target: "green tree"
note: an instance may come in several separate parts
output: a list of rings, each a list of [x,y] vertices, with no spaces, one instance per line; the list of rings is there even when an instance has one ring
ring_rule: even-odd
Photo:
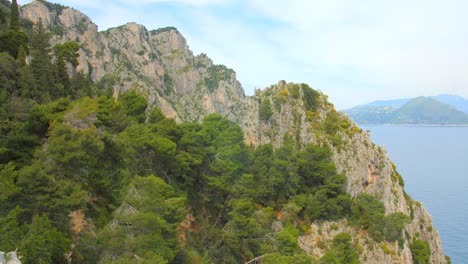
[[[57,57],[57,58],[69,63],[74,67],[77,67],[79,63],[78,60],[79,54],[78,52],[80,48],[80,44],[74,41],[67,41],[65,42],[54,46],[54,52]]]
[[[410,244],[410,248],[413,259],[414,264],[425,264],[429,263],[431,252],[428,243],[419,239],[414,241]]]
[[[62,95],[63,91],[57,90],[55,85],[55,81],[52,64],[52,58],[50,54],[51,50],[50,43],[49,44],[50,37],[49,33],[47,33],[42,21],[40,17],[34,28],[31,41],[31,51],[32,59],[30,64],[32,72],[37,84],[38,93],[34,95],[39,96],[40,101],[49,101],[51,97],[49,96],[58,97]]]
[[[17,174],[15,170],[15,166],[13,162],[4,165],[2,163],[0,166],[0,202],[4,205],[7,200],[11,197],[18,193],[20,191],[17,187],[15,183],[16,178]]]
[[[261,259],[261,263],[270,264],[282,264],[286,263],[291,264],[308,264],[315,263],[312,257],[304,253],[297,254],[290,256],[280,255],[282,254],[276,253],[272,253],[274,254],[268,254],[266,255]]]
[[[112,258],[115,263],[129,263],[137,260],[142,263],[166,263],[173,260],[180,248],[177,238],[177,233],[176,228],[185,216],[186,212],[185,204],[187,199],[182,195],[177,194],[175,190],[161,179],[153,175],[145,177],[136,177],[131,184],[123,200],[123,204],[114,213],[114,219],[113,224],[108,225],[99,235],[102,246],[100,263],[111,263]]]
[[[150,112],[148,118],[148,122],[153,124],[158,122],[164,119],[165,119],[165,117],[162,112],[158,107],[153,107]]]
[[[26,34],[24,32],[8,29],[10,30],[0,31],[0,51],[3,52],[8,52],[12,57],[17,58],[18,56],[19,51],[21,47],[27,51],[28,38]]]
[[[169,139],[155,134],[150,126],[143,124],[137,124],[129,127],[119,134],[117,140],[120,144],[126,148],[126,158],[129,170],[135,175],[141,175],[158,174],[164,177],[170,184],[173,180],[170,173],[170,163],[174,160],[176,152],[176,144]]]
[[[260,105],[260,118],[265,121],[268,121],[273,114],[271,106],[271,103],[269,98],[265,98],[261,100]]]
[[[73,98],[80,98],[88,96],[93,98],[97,96],[99,94],[97,90],[95,85],[89,76],[84,75],[83,73],[79,72],[74,75],[70,81],[70,93],[69,95]]]
[[[291,225],[287,225],[282,231],[276,233],[275,236],[278,243],[278,248],[280,253],[284,255],[293,255],[296,253],[300,252],[300,249],[297,243],[297,240],[299,236],[299,231]]]
[[[32,224],[29,227],[22,244],[20,251],[24,257],[26,263],[38,264],[55,263],[66,263],[65,254],[69,249],[72,241],[59,231],[52,227],[52,225],[47,215],[35,215],[32,220]]]
[[[125,110],[120,102],[114,100],[114,98],[101,96],[98,100],[98,104],[97,117],[96,126],[99,128],[104,129],[112,133],[116,133],[121,132],[126,128],[131,125],[133,120],[127,115]]]
[[[124,93],[123,94],[119,96],[119,100],[128,116],[132,117],[135,119],[137,123],[144,123],[146,117],[145,113],[148,106],[148,100],[143,96],[137,94],[135,90],[131,90],[131,91]]]
[[[58,44],[53,48],[56,60],[55,66],[56,70],[56,78],[59,84],[63,85],[64,91],[64,95],[69,96],[67,95],[72,95],[72,91],[70,91],[71,85],[69,77],[67,70],[67,62],[75,68],[78,64],[78,56],[79,56],[78,52],[80,45],[73,41],[68,41],[61,44]]]
[[[381,202],[375,197],[366,193],[362,193],[357,196],[355,204],[353,208],[353,216],[357,221],[360,226],[368,230],[370,234],[375,240],[381,242],[384,238],[384,227],[382,224],[384,220],[385,216],[385,208],[382,202]]]
[[[47,163],[40,160],[34,160],[32,164],[23,168],[18,171],[17,186],[21,191],[14,198],[16,203],[22,207],[27,215],[48,214],[54,221],[54,225],[61,230],[69,230],[69,219],[68,214],[72,211],[83,208],[86,200],[87,193],[83,190],[81,185],[67,179],[60,179],[55,177]]]
[[[17,59],[16,60],[19,67],[22,67],[26,65],[27,47],[21,45],[18,50],[18,51]]]
[[[69,126],[64,124],[59,124],[51,130],[51,135],[49,138],[49,143],[47,147],[47,156],[51,159],[56,176],[60,178],[67,178],[77,182],[85,182],[89,184],[92,179],[92,174],[94,177],[94,171],[97,167],[98,158],[104,149],[104,145],[100,138],[98,131],[94,128],[76,130]]]
[[[405,224],[409,223],[410,221],[410,217],[402,213],[394,213],[385,217],[384,222],[384,235],[386,240],[389,241],[397,241],[397,240],[401,241],[400,243],[402,243],[402,235]]]
[[[21,225],[19,220],[23,211],[19,206],[9,211],[6,216],[0,216],[0,248],[4,251],[8,252],[13,251],[19,247],[21,243],[21,239],[24,235],[23,229]]]
[[[321,258],[320,263],[327,264],[360,264],[359,256],[355,248],[352,244],[351,236],[347,233],[340,233],[334,237],[333,242],[332,248]]]
[[[11,6],[10,19],[10,23],[9,27],[10,29],[15,31],[19,31],[20,27],[19,26],[19,14],[18,5],[16,0],[12,0]]]
[[[26,34],[20,31],[19,18],[19,13],[17,1],[13,0],[10,7],[11,8],[10,15],[10,22],[8,30],[2,31],[0,33],[0,51],[5,51],[15,58],[17,58],[20,48],[26,49],[28,41]],[[6,19],[2,9],[0,9],[0,30],[2,29]]]
[[[17,95],[18,91],[18,82],[19,76],[17,70],[17,65],[13,57],[11,57],[8,53],[2,52],[0,55],[0,93],[6,92],[10,100],[13,95]]]
[[[7,20],[6,15],[2,8],[0,8],[0,30],[3,30],[7,28]]]

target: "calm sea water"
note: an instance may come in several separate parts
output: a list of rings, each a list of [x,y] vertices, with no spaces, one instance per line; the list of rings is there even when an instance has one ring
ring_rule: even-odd
[[[433,223],[440,233],[445,253],[451,257],[453,263],[468,263],[468,127],[410,127],[388,126],[361,126],[364,129],[370,130],[373,141],[377,144],[385,146],[391,159],[397,166],[398,170],[405,180],[405,189],[413,198],[422,202],[433,217]]]

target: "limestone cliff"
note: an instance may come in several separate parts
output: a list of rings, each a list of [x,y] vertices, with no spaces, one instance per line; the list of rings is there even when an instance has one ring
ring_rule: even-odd
[[[401,212],[411,217],[411,223],[406,226],[404,248],[391,244],[383,246],[376,243],[366,243],[368,237],[365,232],[352,227],[345,221],[314,224],[311,233],[300,237],[299,244],[306,253],[320,257],[335,234],[345,231],[353,235],[363,249],[360,257],[363,263],[413,263],[409,243],[416,237],[429,243],[432,252],[431,263],[446,263],[438,232],[432,228],[431,218],[421,204],[412,200],[404,191],[403,182],[384,149],[373,144],[368,133],[360,129],[346,116],[336,112],[325,96],[304,84],[293,84],[282,81],[264,90],[259,90],[252,96],[246,96],[233,70],[221,65],[216,65],[204,54],[195,56],[189,48],[184,37],[173,27],[149,31],[144,26],[132,23],[102,31],[85,15],[75,9],[36,1],[21,8],[22,17],[35,22],[40,18],[53,34],[52,44],[73,40],[81,44],[78,71],[88,75],[94,81],[112,87],[115,97],[127,90],[136,89],[148,97],[151,106],[159,106],[165,115],[179,121],[200,121],[209,113],[219,113],[239,124],[244,130],[247,144],[255,145],[270,143],[279,147],[287,136],[302,144],[308,143],[329,145],[333,151],[333,159],[339,171],[348,177],[347,190],[353,197],[364,191],[375,195],[385,204],[386,214]],[[323,241],[322,248],[318,247],[318,241]]]

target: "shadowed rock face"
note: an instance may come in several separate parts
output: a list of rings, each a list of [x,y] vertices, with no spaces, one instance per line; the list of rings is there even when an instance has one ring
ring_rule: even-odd
[[[387,154],[386,150],[373,144],[368,133],[361,130],[347,117],[336,112],[332,104],[328,103],[325,95],[319,93],[316,100],[317,108],[312,111],[307,107],[309,102],[304,93],[306,88],[301,85],[287,83],[283,81],[264,90],[259,90],[252,96],[246,96],[233,70],[221,65],[215,65],[212,60],[203,54],[195,56],[189,48],[184,37],[174,27],[148,31],[144,26],[132,23],[100,32],[87,16],[72,8],[64,8],[60,10],[50,10],[41,2],[34,2],[20,8],[22,16],[34,22],[41,18],[44,23],[54,34],[52,44],[73,40],[81,44],[79,63],[77,71],[87,74],[96,82],[104,80],[113,88],[116,97],[122,92],[135,88],[148,97],[151,106],[158,106],[165,115],[179,121],[201,121],[207,114],[216,113],[224,115],[241,126],[244,130],[246,142],[252,145],[270,143],[274,146],[280,146],[288,135],[300,143],[325,144],[330,146],[333,152],[333,159],[339,172],[348,176],[347,190],[353,197],[364,191],[375,195],[385,204],[386,214],[400,212],[412,216],[412,222],[406,226],[404,246],[401,250],[396,243],[387,245],[395,254],[389,255],[378,245],[372,247],[365,245],[360,256],[362,263],[412,263],[409,245],[416,236],[429,243],[432,252],[431,263],[446,263],[438,232],[432,228],[432,219],[421,205],[411,200],[405,193],[396,171]],[[357,241],[364,241],[362,233],[350,227],[345,221],[332,223],[339,228],[331,230],[331,221],[312,227],[322,232],[301,236],[298,243],[305,252],[319,257],[324,253],[316,248],[317,238],[330,244],[336,230],[346,231],[353,235]],[[325,130],[327,119],[333,113],[344,127],[331,137]],[[261,107],[267,100],[271,106],[271,114],[266,118],[261,115]]]

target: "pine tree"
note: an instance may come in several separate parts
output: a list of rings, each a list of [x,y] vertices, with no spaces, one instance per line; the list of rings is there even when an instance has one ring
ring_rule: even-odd
[[[78,55],[79,57],[78,51],[80,46],[77,42],[69,41],[62,44],[57,44],[54,48],[55,60],[56,58],[55,67],[55,73],[57,84],[55,85],[62,85],[64,90],[64,96],[71,95],[71,90],[70,92],[71,85],[69,77],[67,70],[67,63],[70,63],[75,68],[78,64]]]
[[[19,48],[18,53],[16,60],[18,64],[19,67],[22,67],[26,65],[26,59],[27,53],[26,49],[22,44]]]
[[[15,31],[19,31],[20,27],[19,26],[19,14],[18,5],[16,0],[12,0],[11,9],[10,21],[10,25],[9,27],[10,29]]]
[[[41,18],[40,17],[35,26],[31,42],[31,56],[32,54],[31,68],[33,75],[37,82],[37,86],[38,90],[42,97],[42,101],[48,101],[50,94],[57,94],[53,91],[50,91],[54,89],[54,74],[51,54],[50,56],[51,47],[49,42],[50,38],[43,25]]]
[[[3,10],[0,7],[0,30],[2,30],[6,28],[7,27],[7,23],[6,23],[7,21],[6,16]]]

